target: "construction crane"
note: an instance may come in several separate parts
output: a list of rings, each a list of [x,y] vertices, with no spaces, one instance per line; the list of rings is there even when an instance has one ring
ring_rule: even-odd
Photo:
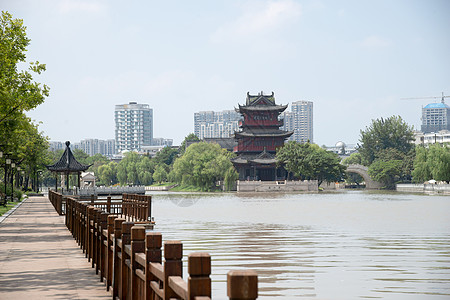
[[[446,96],[445,97],[444,92],[442,92],[442,96],[432,97],[434,96],[422,97],[405,98],[401,98],[401,100],[412,100],[417,99],[417,100],[421,99],[419,100],[428,99],[441,99],[441,103],[445,103],[444,100],[446,98],[450,98],[450,96]]]

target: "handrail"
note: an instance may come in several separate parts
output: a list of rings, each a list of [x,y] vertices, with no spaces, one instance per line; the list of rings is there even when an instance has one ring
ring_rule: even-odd
[[[167,300],[171,299],[200,300],[211,299],[211,256],[207,253],[189,253],[188,258],[188,277],[185,281],[182,277],[183,244],[179,241],[167,241],[163,243],[161,233],[147,230],[154,227],[150,219],[150,202],[148,196],[130,195],[123,195],[122,208],[121,214],[116,214],[95,205],[99,203],[94,197],[88,202],[69,197],[66,200],[66,212],[65,221],[66,225],[100,278],[100,281],[105,282],[106,290],[110,290],[114,299],[137,299],[160,299]],[[257,276],[255,271],[230,271],[227,276],[228,285],[227,292],[229,299],[253,300],[257,298]],[[60,196],[55,194],[51,195],[53,203],[58,207]]]

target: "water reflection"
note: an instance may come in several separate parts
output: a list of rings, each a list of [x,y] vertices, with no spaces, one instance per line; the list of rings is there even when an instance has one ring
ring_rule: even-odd
[[[272,195],[262,194],[190,194],[162,193],[154,195],[154,210],[158,231],[162,231],[164,240],[176,239],[184,242],[185,254],[196,251],[210,252],[213,262],[213,299],[226,299],[226,274],[229,270],[247,268],[258,272],[260,299],[345,299],[368,298],[403,299],[423,299],[433,295],[433,299],[446,299],[450,297],[450,204],[449,197],[355,192],[350,193],[310,194],[276,194]]]

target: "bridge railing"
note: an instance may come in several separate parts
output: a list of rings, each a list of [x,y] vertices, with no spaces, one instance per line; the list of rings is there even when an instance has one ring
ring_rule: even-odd
[[[143,217],[141,221],[129,221],[131,218],[122,217],[93,206],[90,202],[83,202],[73,198],[67,198],[66,225],[100,278],[100,281],[105,282],[106,289],[112,293],[113,299],[193,299],[202,300],[211,299],[211,257],[206,253],[191,253],[188,257],[188,270],[189,276],[186,282],[182,277],[182,268],[183,247],[181,241],[167,241],[163,242],[161,233],[151,231],[154,225]],[[233,299],[257,299],[257,274],[252,271],[229,271],[228,276],[228,298]],[[164,262],[162,253],[164,248]]]

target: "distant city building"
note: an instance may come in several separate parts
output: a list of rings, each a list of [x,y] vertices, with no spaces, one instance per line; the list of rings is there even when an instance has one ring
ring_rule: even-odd
[[[115,132],[116,150],[117,152],[128,151],[141,151],[143,146],[148,146],[152,145],[153,133],[153,111],[148,104],[139,104],[136,102],[130,102],[129,104],[117,105],[115,107]]]
[[[49,148],[51,151],[55,151],[63,149],[65,149],[65,144],[63,142],[57,141],[50,141],[49,144]]]
[[[95,155],[96,154],[101,154],[105,156],[109,157],[113,156],[116,152],[115,147],[115,140],[113,139],[106,140],[92,139],[87,139],[80,141],[78,148],[82,150],[87,154],[91,156]]]
[[[309,101],[297,101],[291,103],[291,112],[283,112],[279,118],[284,119],[284,124],[282,129],[288,131],[292,131],[295,133],[288,139],[293,141],[302,142],[309,142],[313,143],[313,102]]]
[[[152,146],[169,146],[169,147],[173,146],[173,139],[157,138],[153,138],[152,141]]]
[[[202,111],[194,114],[194,133],[199,139],[212,138],[228,138],[232,136],[234,132],[239,130],[239,123],[242,119],[242,115],[234,110],[226,110],[218,112],[210,111]]]
[[[435,143],[442,144],[446,143],[450,144],[450,131],[448,130],[440,130],[442,131],[428,133],[418,132],[417,131],[414,133],[415,143],[417,145],[422,145],[437,144]]]
[[[92,156],[96,154],[100,154],[108,157],[112,157],[115,153],[115,140],[113,139],[106,140],[92,139],[86,139],[76,143],[71,143],[70,146],[71,149],[79,149],[81,150],[90,156]],[[50,150],[55,151],[60,150],[65,148],[65,143],[57,141],[50,141]]]
[[[422,108],[422,122],[421,131],[424,133],[428,133],[437,132],[441,130],[450,130],[450,107],[444,101],[444,97],[443,95],[441,103],[431,103]]]

